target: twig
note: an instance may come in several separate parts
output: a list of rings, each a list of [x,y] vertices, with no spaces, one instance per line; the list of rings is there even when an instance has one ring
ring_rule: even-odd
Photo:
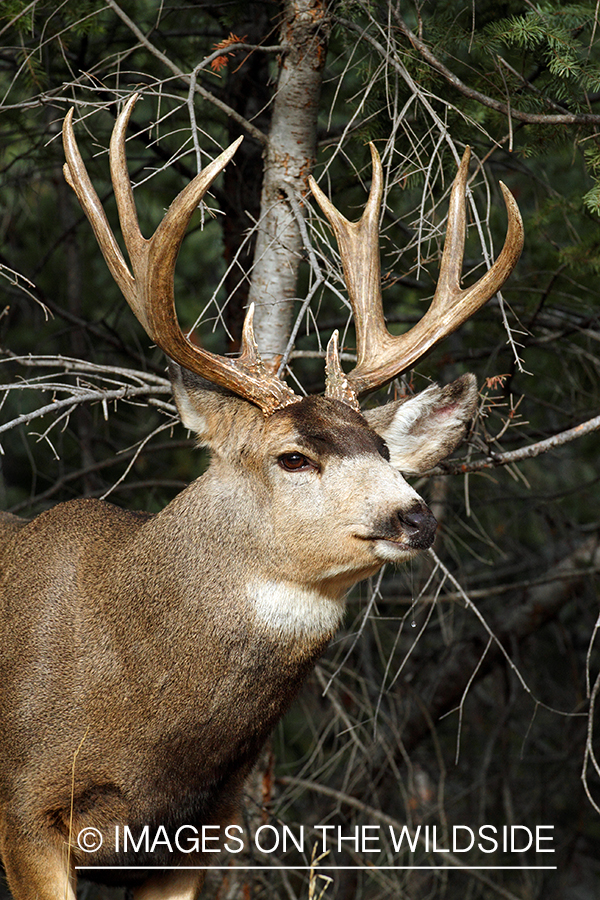
[[[133,21],[114,0],[106,0],[107,3],[133,33],[140,43],[172,72],[186,83],[190,84],[191,76],[187,74],[174,63],[147,38]],[[268,138],[263,132],[233,109],[201,86],[196,83],[195,91],[222,111],[231,119],[235,121],[249,134],[263,145],[268,144]],[[254,45],[240,44],[230,46],[240,49],[256,49]],[[208,58],[207,62],[223,52],[219,51]]]
[[[358,810],[367,818],[371,818],[400,831],[405,827],[414,839],[416,831],[379,810],[346,793],[319,783],[289,776],[280,776],[277,780],[280,784],[300,788],[330,797],[345,805]],[[476,870],[471,870],[467,873],[475,879],[485,884],[506,900],[520,900],[517,896],[492,881],[487,876]],[[456,867],[464,867],[464,862],[449,851],[443,850],[443,861],[449,863],[449,868]],[[426,846],[425,839],[419,835],[418,842]],[[436,854],[436,849],[432,848],[431,853]]]
[[[600,429],[600,416],[597,416],[572,428],[541,441],[516,450],[498,454],[494,453],[489,454],[486,458],[467,463],[463,462],[447,462],[436,467],[426,474],[433,476],[442,474],[451,475],[474,472],[507,465],[527,459],[535,457]]]
[[[116,390],[104,391],[100,389],[96,390],[77,390],[73,388],[74,396],[55,401],[29,413],[23,414],[8,422],[0,425],[0,434],[22,424],[27,424],[42,416],[70,407],[75,407],[82,403],[97,402],[105,402],[123,399],[129,399],[146,396],[150,393],[171,393],[171,389],[145,385],[141,387],[127,386]],[[21,387],[19,386],[0,386],[0,390],[12,387]]]

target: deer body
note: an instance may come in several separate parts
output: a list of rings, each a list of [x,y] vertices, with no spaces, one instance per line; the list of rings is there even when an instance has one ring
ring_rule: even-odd
[[[180,865],[183,860],[158,849],[149,856],[114,854],[114,827],[129,825],[134,834],[162,824],[172,834],[182,825],[226,825],[234,819],[246,770],[252,765],[265,739],[290,703],[315,659],[326,645],[326,635],[311,636],[301,647],[290,640],[287,645],[253,624],[243,581],[213,590],[210,579],[220,575],[213,559],[184,551],[169,567],[152,558],[152,539],[157,536],[153,518],[143,522],[96,501],[76,501],[31,523],[39,529],[37,537],[51,528],[52,539],[66,541],[54,560],[31,558],[32,578],[19,581],[32,600],[30,615],[20,614],[11,642],[14,650],[1,664],[12,736],[2,778],[2,796],[25,833],[53,836],[62,856],[69,836],[95,826],[105,835],[105,849],[88,858],[83,852],[74,850],[72,863],[87,865]],[[200,572],[197,590],[178,590],[178,569],[187,565],[198,571],[201,561],[207,569]],[[59,595],[40,591],[33,573],[49,567],[63,587]],[[89,536],[60,532],[60,513],[68,512]],[[115,570],[107,573],[107,557],[87,552],[90,533],[99,554],[111,552]],[[143,878],[138,872],[111,876],[118,883],[139,883]],[[143,573],[132,585],[129,566]],[[115,557],[114,539],[124,544]],[[73,737],[81,744],[75,760]]]
[[[1,588],[6,629],[0,666],[6,736],[0,796],[26,834],[52,834],[58,851],[83,828],[96,827],[106,836],[106,850],[93,854],[93,866],[191,863],[168,853],[114,855],[114,827],[127,825],[137,834],[147,824],[162,824],[173,834],[180,825],[227,825],[234,817],[244,779],[264,741],[295,696],[340,623],[346,589],[395,556],[399,563],[431,543],[436,524],[424,504],[386,458],[384,441],[359,414],[339,402],[314,397],[265,418],[238,398],[220,398],[204,414],[216,424],[210,438],[216,454],[208,471],[161,512],[153,516],[124,511],[102,501],[76,500],[51,509],[17,530],[11,516]],[[283,451],[310,452],[314,470],[285,472],[278,461]],[[122,872],[118,876],[102,873],[103,880],[138,884],[145,874]],[[244,429],[233,428],[225,411],[232,406],[246,419]],[[90,865],[90,858],[74,846],[72,864]],[[459,392],[472,402],[472,380],[466,379]],[[461,395],[456,426],[462,429],[466,413]],[[413,525],[401,518],[412,511]]]
[[[247,317],[239,360],[219,358],[191,344],[179,330],[172,297],[172,270],[187,222],[200,197],[235,152],[229,148],[182,192],[149,242],[140,236],[126,169],[123,140],[134,97],[116,122],[111,149],[113,179],[132,275],[111,233],[76,146],[69,117],[65,127],[66,175],[91,221],[108,265],[137,317],[170,358],[174,396],[182,421],[211,452],[210,468],[157,515],[128,512],[96,500],[71,500],[26,522],[8,514],[0,517],[0,686],[0,852],[15,900],[74,900],[75,866],[94,865],[98,881],[136,886],[135,900],[195,900],[202,886],[203,872],[180,868],[154,876],[148,869],[106,871],[105,866],[200,866],[206,861],[199,854],[115,850],[114,828],[163,827],[171,837],[180,826],[227,825],[235,818],[243,783],[262,746],[339,626],[347,589],[388,562],[400,564],[433,543],[436,524],[431,512],[400,472],[424,472],[455,449],[476,409],[476,379],[467,374],[445,388],[432,386],[416,396],[361,413],[357,397],[415,362],[411,340],[388,336],[381,311],[369,316],[368,297],[379,290],[376,218],[381,197],[381,168],[375,153],[372,192],[361,223],[347,223],[311,185],[338,236],[357,327],[358,365],[347,377],[340,367],[335,333],[328,348],[326,396],[300,398],[262,365],[252,333],[252,311]],[[457,196],[463,203],[468,157],[464,159],[453,193],[454,214],[442,265],[443,285],[415,338],[422,352],[496,291],[518,258],[522,236],[517,212],[509,206],[509,236],[497,263],[472,289],[458,286],[465,226]],[[89,856],[76,842],[80,830],[96,827],[105,839],[102,848]],[[348,241],[360,249],[357,263]]]

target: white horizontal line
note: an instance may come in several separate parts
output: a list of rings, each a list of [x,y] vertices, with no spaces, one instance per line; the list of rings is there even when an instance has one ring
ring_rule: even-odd
[[[386,870],[460,870],[475,871],[524,870],[556,870],[558,866],[455,866],[451,865],[429,866],[340,866],[320,864],[316,866],[305,865],[300,866],[191,866],[75,866],[76,870],[80,871],[91,870],[121,870],[125,871],[142,870],[180,871],[185,870],[261,871],[297,871],[313,869],[317,872],[324,870],[333,871],[363,870],[367,871]]]

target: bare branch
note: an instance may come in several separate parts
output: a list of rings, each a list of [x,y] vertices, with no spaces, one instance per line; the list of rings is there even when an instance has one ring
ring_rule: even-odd
[[[106,0],[107,3],[129,28],[143,46],[165,65],[174,74],[188,84],[194,81],[195,77],[184,72],[165,54],[152,44],[133,21],[114,0]],[[196,82],[194,88],[197,93],[222,111],[230,118],[237,122],[248,134],[263,144],[267,144],[267,136],[232,108],[216,97]],[[254,45],[241,44],[231,46],[241,49],[257,49]],[[212,58],[222,54],[223,50],[213,53],[204,63],[208,64]],[[194,73],[198,71],[199,67],[195,68]]]
[[[366,817],[386,825],[400,832],[407,827],[405,823],[388,815],[356,798],[347,793],[317,782],[288,776],[280,776],[277,780],[280,784],[293,787],[299,787],[306,791],[310,791],[330,797],[342,804],[358,810]],[[438,854],[443,862],[449,864],[449,868],[458,867],[464,868],[464,861],[447,850],[430,849],[428,841],[419,834],[418,838],[414,829],[408,828],[409,834],[434,855]],[[499,896],[509,900],[521,900],[516,895],[493,882],[489,877],[474,869],[469,870],[469,876],[492,889]]]
[[[486,458],[469,462],[445,462],[430,471],[429,475],[450,474],[464,474],[507,465],[537,456],[578,439],[600,429],[600,415],[569,429],[541,441],[516,450],[502,453],[491,453]]]
[[[67,381],[55,381],[52,374],[0,385],[0,393],[5,397],[12,391],[38,391],[68,394],[63,400],[54,399],[50,403],[0,424],[0,434],[49,414],[69,413],[79,405],[99,402],[103,404],[119,400],[148,399],[171,395],[171,385],[166,379],[156,375],[118,367],[97,365],[80,360],[61,357],[18,357],[11,355],[2,361],[16,363],[28,368],[59,368],[67,375],[76,376],[74,383]],[[109,382],[111,386],[90,387],[89,381],[81,382],[80,375],[87,375],[101,382]],[[168,410],[175,414],[175,406],[165,405]],[[123,384],[123,379],[130,380],[132,384]]]

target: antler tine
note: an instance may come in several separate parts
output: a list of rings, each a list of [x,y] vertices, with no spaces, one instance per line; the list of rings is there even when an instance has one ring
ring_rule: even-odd
[[[380,157],[375,147],[371,142],[370,147],[373,167],[371,188],[368,200],[360,220],[354,223],[349,221],[336,209],[311,176],[308,181],[312,192],[332,227],[338,243],[344,274],[344,278],[354,317],[356,333],[357,368],[364,368],[378,351],[380,338],[388,335],[383,314],[381,295],[381,275],[379,249],[379,218],[383,193],[383,173]]]
[[[350,384],[347,377],[342,368],[338,349],[339,333],[337,328],[333,333],[327,346],[326,359],[326,389],[325,394],[328,398],[342,401],[356,410],[360,410],[357,394]]]
[[[104,258],[115,281],[129,303],[133,300],[134,280],[115,239],[100,201],[90,179],[76,142],[72,122],[74,110],[70,109],[67,113],[63,125],[63,143],[66,161],[63,167],[65,180],[75,192],[80,204],[89,220]]]
[[[132,274],[124,259],[90,179],[77,146],[72,125],[72,109],[66,116],[63,131],[66,164],[64,168],[66,180],[74,190],[91,224],[110,271],[131,308],[151,339],[174,361],[212,382],[228,389],[259,406],[266,415],[299,399],[281,379],[267,372],[258,353],[252,326],[253,310],[249,309],[244,326],[241,357],[231,360],[206,351],[190,342],[179,327],[174,300],[174,269],[179,250],[190,219],[199,202],[214,180],[232,158],[242,138],[238,139],[189,183],[174,200],[152,237],[147,240],[141,234],[127,167],[125,140],[127,125],[138,95],[131,96],[116,121],[110,143],[111,175],[123,237],[133,270]]]
[[[311,178],[310,184],[314,195],[333,228],[339,246],[347,289],[355,320],[357,351],[357,364],[346,379],[357,395],[380,386],[411,367],[443,338],[453,332],[501,288],[518,261],[523,245],[523,226],[517,205],[509,190],[501,183],[508,216],[508,227],[504,246],[494,265],[471,287],[464,289],[460,287],[466,228],[465,197],[470,151],[467,146],[452,188],[447,231],[438,284],[431,306],[416,326],[402,335],[392,336],[385,325],[381,296],[378,224],[383,179],[380,160],[372,143],[373,175],[371,191],[364,213],[359,222],[351,223],[337,211]]]
[[[406,355],[401,372],[409,368],[443,338],[453,332],[498,292],[511,274],[522,252],[524,240],[523,224],[517,204],[508,188],[500,181],[507,212],[508,223],[505,241],[501,252],[491,268],[472,286],[462,289],[460,285],[466,232],[466,188],[471,148],[466,148],[451,191],[446,238],[442,258],[438,283],[431,305],[424,317],[398,341],[399,346],[406,339]]]

